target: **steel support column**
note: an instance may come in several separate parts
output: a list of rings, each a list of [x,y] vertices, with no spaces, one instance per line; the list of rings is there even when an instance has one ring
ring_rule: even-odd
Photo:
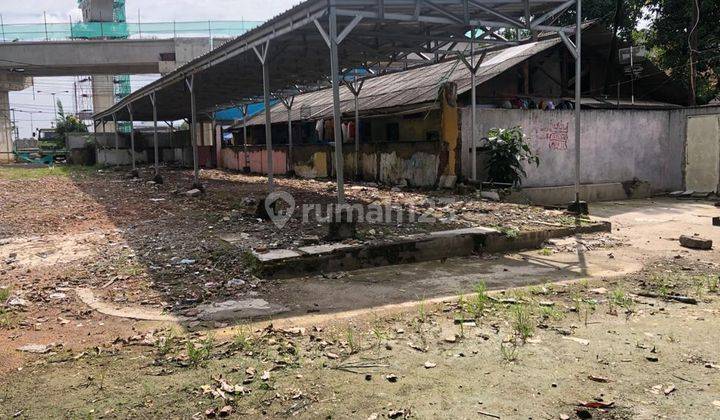
[[[477,162],[476,139],[476,84],[476,72],[474,66],[475,55],[474,46],[474,42],[470,42],[470,63],[471,83],[471,137],[470,135],[471,142],[472,164],[472,181],[477,181]],[[475,28],[471,32],[471,37],[475,39]]]
[[[127,107],[130,123],[130,133],[131,145],[130,152],[131,156],[132,172],[132,177],[138,177],[138,172],[136,167],[135,152],[135,143],[134,126],[134,122],[132,109],[132,105],[130,102]]]
[[[250,159],[248,154],[247,145],[247,114],[250,105],[246,104],[241,105],[241,109],[243,116],[242,120],[243,122],[243,151],[244,155],[245,165],[243,169],[245,173],[250,173]]]
[[[577,0],[576,7],[576,24],[575,33],[576,37],[575,42],[576,53],[575,80],[575,124],[574,128],[575,134],[575,210],[580,213],[580,176],[581,172],[580,168],[581,152],[580,154],[581,140],[581,103],[582,71],[581,59],[582,43],[581,39],[582,35],[582,0]]]
[[[360,179],[360,174],[361,172],[359,166],[360,158],[359,160],[360,150],[360,128],[359,123],[360,119],[359,114],[359,91],[358,94],[354,95],[355,122],[355,131],[354,135],[355,139],[355,157],[354,161],[355,167],[355,179],[358,180]]]
[[[270,97],[270,81],[268,57],[269,47],[269,39],[264,45],[261,52],[255,47],[253,47],[254,51],[258,58],[262,66],[265,121],[266,149],[268,178],[268,188],[269,192],[272,192],[274,188],[274,177],[272,139],[272,125]]]
[[[338,47],[337,20],[337,12],[334,0],[331,0],[330,4],[328,37],[330,49],[331,73],[332,79],[333,101],[333,120],[335,151],[335,160],[337,183],[337,196],[338,204],[345,204],[344,183],[344,161],[342,149],[342,132],[341,127],[342,117],[340,107],[340,96],[339,91],[340,85],[339,76],[340,70],[339,66]]]
[[[293,144],[292,121],[292,116],[291,114],[295,96],[291,96],[288,98],[282,98],[281,100],[283,104],[287,109],[288,127],[288,154],[287,161],[288,171],[291,172],[293,167],[292,165],[293,159]]]
[[[359,114],[359,97],[364,83],[364,79],[358,80],[357,75],[355,75],[355,79],[353,83],[345,82],[346,85],[354,97],[355,125],[354,135],[355,139],[355,156],[354,160],[355,170],[355,178],[356,180],[360,178],[360,158],[359,160],[360,152],[360,128],[359,123],[360,119]]]
[[[150,99],[152,104],[153,112],[153,129],[154,151],[154,167],[155,175],[154,179],[156,183],[162,183],[162,179],[160,175],[159,168],[159,157],[158,134],[158,127],[157,110],[156,93],[152,92],[150,95]]]
[[[113,113],[112,115],[114,128],[115,142],[116,159],[118,159],[117,165],[115,166],[120,166],[119,155],[119,134],[118,130],[117,117],[116,113]]]
[[[191,135],[191,142],[193,157],[193,166],[194,174],[193,187],[201,187],[199,179],[198,145],[197,144],[196,128],[197,122],[194,79],[194,74],[192,74],[187,78],[185,80],[190,93],[191,111],[190,127]]]
[[[270,92],[269,67],[267,60],[263,60],[262,66],[263,72],[263,87],[265,119],[266,149],[267,162],[268,180],[268,188],[271,193],[274,188],[273,148],[272,143],[272,122],[271,115]]]
[[[486,55],[487,51],[483,51],[475,63],[475,57],[474,42],[470,42],[470,58],[469,62],[463,55],[460,55],[460,59],[465,65],[470,72],[471,98],[470,140],[471,164],[471,181],[478,181],[477,172],[477,138],[476,128],[477,130],[476,104],[477,100],[476,95],[476,75]],[[475,38],[476,29],[471,30],[471,37]]]

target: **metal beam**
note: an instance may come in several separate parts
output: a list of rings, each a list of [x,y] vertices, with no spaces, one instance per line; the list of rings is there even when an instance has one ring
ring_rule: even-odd
[[[116,167],[117,165],[118,167],[120,163],[119,158],[119,134],[118,130],[117,117],[116,113],[113,113],[112,116],[114,128],[115,140],[115,145],[116,157],[118,160]]]
[[[292,108],[294,101],[295,96],[290,96],[289,98],[285,97],[280,99],[283,105],[286,107],[288,115],[288,150],[287,167],[288,171],[292,171],[293,158],[292,160],[293,152],[293,144],[292,121]]]
[[[159,171],[159,158],[158,135],[157,112],[156,93],[152,92],[150,95],[150,99],[152,104],[153,110],[153,129],[154,151],[154,155],[155,159],[154,165],[155,173],[155,177],[156,183],[160,176]]]
[[[574,0],[569,0],[556,7],[550,11],[537,18],[533,19],[530,25],[533,28],[537,28],[538,26],[557,14],[564,11],[577,2]]]
[[[335,6],[335,2],[331,0],[329,19],[329,27],[330,55],[332,85],[333,97],[333,114],[334,118],[333,123],[335,151],[335,163],[337,182],[337,196],[338,204],[345,204],[344,183],[344,159],[342,149],[343,143],[341,125],[342,117],[340,108],[339,79],[339,72],[340,74],[338,51],[337,26],[337,10]]]
[[[567,36],[564,32],[558,32],[558,34],[567,48],[576,60],[577,60],[578,56],[577,51],[577,47]]]
[[[576,212],[580,213],[580,201],[581,153],[580,149],[581,145],[581,97],[582,75],[582,66],[581,62],[582,56],[582,0],[577,0],[576,7],[576,26],[575,31],[576,35],[575,74],[575,132],[575,198]]]
[[[247,123],[249,104],[245,103],[241,105],[241,109],[243,116],[242,120],[243,122],[243,149],[245,164],[244,168],[244,172],[249,173],[250,171],[250,159],[248,154],[247,145]]]
[[[192,74],[184,80],[185,82],[190,94],[191,110],[190,128],[191,136],[191,142],[193,158],[193,187],[201,187],[199,179],[198,145],[197,142],[197,117],[196,110],[194,74]]]
[[[272,121],[270,109],[270,83],[269,66],[267,60],[263,60],[262,65],[263,87],[264,102],[265,122],[266,150],[268,179],[268,192],[272,192],[274,188],[273,148],[272,143]]]
[[[129,117],[130,123],[131,151],[130,149],[131,154],[132,174],[134,177],[138,175],[137,174],[135,155],[135,145],[134,124],[132,108],[132,103],[127,104],[127,109]]]

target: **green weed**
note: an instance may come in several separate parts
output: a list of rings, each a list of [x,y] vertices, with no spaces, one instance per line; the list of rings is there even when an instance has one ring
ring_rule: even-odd
[[[421,323],[425,323],[427,319],[427,314],[426,310],[425,301],[423,300],[419,302],[418,309],[418,319]]]
[[[491,301],[487,294],[487,287],[485,282],[481,281],[475,285],[474,291],[476,295],[460,306],[474,318],[477,319],[483,315],[483,311],[488,307]]]
[[[534,332],[534,326],[532,316],[530,310],[524,305],[514,305],[512,312],[513,319],[511,324],[516,335],[523,341],[532,336]]]
[[[542,318],[546,320],[551,319],[556,321],[561,320],[565,317],[565,313],[552,307],[548,306],[541,306],[540,309],[540,314]]]
[[[633,301],[631,297],[626,294],[622,289],[616,289],[610,292],[609,298],[609,302],[613,304],[626,309],[630,309],[633,305]]]
[[[517,346],[513,343],[506,344],[500,343],[500,351],[503,362],[510,363],[516,361],[518,357],[518,350]]]
[[[348,327],[346,331],[346,341],[350,351],[350,354],[354,354],[360,351],[361,350],[361,346],[359,342],[356,338],[354,332],[352,328]]]
[[[254,345],[254,341],[251,336],[251,335],[245,328],[240,327],[233,337],[232,348],[238,351],[243,351],[251,349]]]
[[[197,344],[193,342],[187,342],[187,348],[188,358],[191,365],[196,367],[203,364],[210,359],[214,345],[214,338],[212,335],[208,335],[204,340]]]
[[[161,336],[156,342],[155,345],[156,353],[160,356],[164,356],[172,352],[176,343],[176,339],[175,332],[171,330],[165,336]]]
[[[553,250],[551,248],[545,247],[539,251],[540,254],[544,256],[550,256],[553,254]]]
[[[8,288],[0,288],[0,303],[4,303],[9,299],[11,292],[12,291]]]

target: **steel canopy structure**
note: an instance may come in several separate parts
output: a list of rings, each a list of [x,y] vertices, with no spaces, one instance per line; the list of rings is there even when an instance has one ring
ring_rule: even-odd
[[[362,67],[375,74],[398,64],[404,68],[447,60],[462,60],[474,74],[484,58],[483,51],[503,45],[514,45],[535,38],[538,32],[557,32],[576,59],[576,74],[581,74],[580,67],[580,0],[307,0],[252,30],[131,94],[110,108],[93,116],[96,121],[121,120],[148,121],[190,119],[195,171],[195,183],[199,184],[197,162],[197,144],[194,131],[199,113],[211,112],[221,106],[254,102],[261,96],[265,104],[269,189],[273,188],[272,150],[270,104],[272,93],[286,92],[288,88],[315,84],[329,78],[333,89],[335,122],[341,119],[339,90],[342,74]],[[344,204],[342,142],[334,142],[339,203]],[[551,22],[575,4],[577,24],[572,27],[552,26]],[[579,175],[579,107],[576,107],[576,175]],[[335,138],[341,138],[340,124],[334,124]],[[575,82],[578,105],[581,84]],[[579,183],[576,179],[576,200],[579,200]],[[575,44],[569,39],[568,34],[575,34]]]

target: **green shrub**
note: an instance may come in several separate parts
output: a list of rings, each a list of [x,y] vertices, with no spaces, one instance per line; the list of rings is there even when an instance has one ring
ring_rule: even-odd
[[[539,158],[530,148],[522,128],[518,126],[509,129],[495,128],[490,129],[488,133],[487,144],[480,149],[488,154],[488,169],[489,182],[507,183],[517,186],[522,185],[522,179],[527,176],[522,164],[525,162],[539,166]]]

